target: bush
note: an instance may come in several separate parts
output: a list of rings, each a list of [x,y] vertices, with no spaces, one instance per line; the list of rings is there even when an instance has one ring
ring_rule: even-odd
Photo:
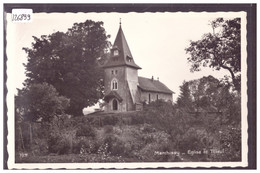
[[[221,148],[225,150],[224,154],[219,156],[221,156],[221,158],[217,158],[222,160],[220,161],[241,161],[241,127],[239,126],[235,126],[229,125],[229,126],[223,129],[220,129],[220,140]]]
[[[99,147],[98,143],[94,140],[84,137],[79,138],[81,139],[75,139],[77,140],[73,141],[73,153],[78,154],[90,154],[97,153],[97,151]]]
[[[76,132],[76,135],[77,137],[81,136],[90,137],[94,138],[96,135],[95,130],[89,125],[81,124],[78,128]]]
[[[142,132],[141,139],[144,143],[143,147],[137,152],[135,153],[138,158],[143,161],[171,161],[174,159],[175,155],[166,155],[168,154],[158,155],[154,153],[159,152],[170,152],[174,151],[174,146],[172,145],[172,141],[170,140],[169,139],[170,136],[166,133],[162,131],[155,131],[157,132],[153,132],[144,134]]]
[[[108,134],[113,132],[113,126],[109,125],[106,125],[104,128],[105,135],[106,134]]]
[[[52,134],[51,134],[48,140],[48,145],[49,151],[50,153],[63,154],[69,154],[72,150],[72,146],[73,136],[71,134],[63,133],[54,133]]]
[[[156,132],[156,130],[152,125],[148,124],[144,124],[141,129],[141,131],[145,133],[149,133]]]
[[[107,153],[108,153],[114,156],[129,156],[129,155],[131,152],[131,146],[127,145],[124,141],[121,140],[117,137],[113,135],[109,135],[111,136],[106,137],[104,141],[104,144],[107,145]]]
[[[18,111],[25,120],[28,120],[34,122],[40,119],[45,122],[51,122],[52,118],[56,115],[60,115],[61,114],[69,107],[69,103],[70,103],[69,99],[63,96],[60,96],[56,89],[51,85],[47,83],[43,82],[45,83],[27,85],[26,87],[20,90],[18,90],[18,96],[15,97],[16,107]]]
[[[131,116],[132,120],[131,123],[132,121],[132,125],[143,124],[145,123],[145,117],[141,114],[134,114]]]
[[[114,116],[106,116],[103,120],[104,125],[115,125],[119,122],[119,118]]]

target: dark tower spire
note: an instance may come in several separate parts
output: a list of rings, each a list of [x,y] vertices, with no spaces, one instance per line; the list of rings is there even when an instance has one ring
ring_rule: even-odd
[[[105,67],[125,66],[128,66],[137,69],[142,69],[136,64],[135,64],[134,60],[128,45],[122,29],[121,24],[121,19],[120,17],[119,28],[119,29],[115,40],[112,48],[110,57],[108,61],[104,66]]]

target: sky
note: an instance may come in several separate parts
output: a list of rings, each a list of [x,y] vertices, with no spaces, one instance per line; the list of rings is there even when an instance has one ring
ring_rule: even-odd
[[[12,87],[12,91],[16,94],[16,88],[23,88],[22,84],[25,78],[25,70],[23,63],[27,63],[27,54],[21,49],[24,47],[30,47],[33,40],[32,36],[40,37],[42,35],[48,35],[58,31],[66,32],[68,28],[72,27],[73,23],[83,22],[86,20],[103,21],[106,32],[111,36],[109,40],[113,43],[119,28],[119,20],[121,17],[122,28],[132,54],[135,61],[142,69],[137,72],[139,76],[150,78],[153,76],[156,80],[159,76],[159,80],[174,92],[172,101],[176,101],[180,92],[179,88],[183,82],[211,75],[217,78],[222,78],[230,73],[224,70],[216,71],[209,68],[202,68],[202,71],[192,73],[190,70],[191,64],[188,63],[187,59],[189,56],[185,51],[191,40],[195,41],[200,39],[206,33],[212,32],[212,27],[208,24],[217,17],[232,18],[239,16],[239,12],[210,13],[204,12],[198,13],[184,12],[176,12],[174,13],[34,13],[32,23],[12,23],[10,20],[10,14],[7,15],[7,53],[9,65],[7,68],[8,74],[12,80],[9,81]]]

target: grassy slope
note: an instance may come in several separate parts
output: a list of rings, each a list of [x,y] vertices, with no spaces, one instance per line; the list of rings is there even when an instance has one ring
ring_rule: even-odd
[[[208,134],[203,124],[189,126],[185,121],[176,123],[164,121],[159,121],[155,118],[152,123],[148,123],[149,120],[142,115],[154,116],[162,120],[161,115],[158,115],[162,112],[156,108],[140,112],[130,112],[113,114],[109,113],[98,113],[80,117],[76,117],[70,120],[76,122],[74,129],[69,129],[76,131],[80,123],[88,122],[93,128],[95,132],[95,137],[79,137],[96,146],[99,150],[89,151],[87,153],[88,148],[83,152],[79,154],[67,154],[63,155],[51,154],[43,156],[37,156],[29,155],[29,157],[21,158],[18,156],[16,161],[21,163],[59,163],[82,162],[140,162],[147,161],[151,162],[155,161],[159,162],[161,161],[218,161],[218,159],[228,158],[223,155],[210,156],[210,160],[208,156],[204,155],[181,155],[179,156],[175,154],[165,155],[156,155],[155,152],[180,152],[181,148],[178,147],[184,147],[185,150],[192,149],[196,150],[201,149],[203,141],[211,139],[215,141],[211,146],[219,147],[219,141],[216,142],[217,136],[216,138],[217,133]],[[177,135],[169,133],[164,125],[173,130],[182,130],[184,126],[187,126],[183,133],[178,132]],[[170,110],[163,112],[162,117],[169,116],[168,114]],[[180,118],[175,118],[174,121],[182,119]],[[162,110],[168,110],[164,106]],[[73,139],[79,139],[75,135]]]

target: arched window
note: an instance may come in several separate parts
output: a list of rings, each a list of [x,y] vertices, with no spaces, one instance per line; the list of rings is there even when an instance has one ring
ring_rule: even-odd
[[[113,79],[111,84],[112,90],[117,90],[118,88],[118,83],[116,79]]]
[[[113,110],[118,110],[118,102],[115,98],[112,103],[112,106]]]

